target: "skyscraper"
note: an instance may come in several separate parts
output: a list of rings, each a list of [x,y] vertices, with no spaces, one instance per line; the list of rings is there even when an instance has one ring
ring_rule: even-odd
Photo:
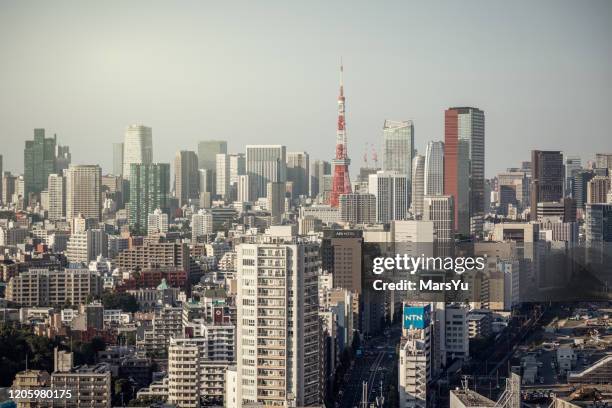
[[[320,404],[321,387],[320,328],[319,329],[317,271],[321,264],[318,245],[311,243],[285,244],[280,243],[241,244],[237,249],[237,275],[238,279],[237,298],[237,332],[239,336],[237,347],[237,406],[251,403],[261,403],[265,406],[279,405],[284,406],[309,406]]]
[[[451,246],[454,240],[454,205],[452,196],[425,196],[423,203],[423,212],[422,221],[434,221],[434,229],[436,236],[435,242],[436,244],[436,252],[437,256],[446,256],[450,255]]]
[[[418,218],[422,217],[423,209],[424,183],[424,171],[425,157],[421,155],[416,155],[413,160],[412,167],[411,203],[411,209],[414,216]]]
[[[198,158],[194,151],[178,151],[175,157],[174,165],[175,187],[175,196],[179,201],[179,206],[187,205],[190,199],[199,200],[199,185],[198,162]]]
[[[113,175],[118,176],[123,175],[123,167],[124,147],[124,143],[113,143]]]
[[[608,170],[608,174],[609,176],[612,172],[612,153],[596,153],[596,158],[595,160],[596,168],[605,168]]]
[[[56,174],[50,174],[48,178],[48,187],[47,187],[49,198],[48,219],[52,221],[56,221],[64,219],[66,215],[66,181],[63,176]]]
[[[221,153],[216,155],[216,194],[223,199],[228,200],[229,198],[230,176],[230,155]]]
[[[412,121],[399,121],[385,120],[383,128],[383,140],[384,144],[383,159],[383,170],[388,171],[395,171],[401,174],[405,174],[411,183],[411,169],[414,152],[414,126]]]
[[[49,174],[56,173],[56,167],[55,153],[56,145],[56,136],[49,138],[45,138],[45,129],[34,129],[34,139],[25,142],[24,157],[24,199],[27,204],[30,193],[38,194],[47,187],[46,186]]]
[[[208,140],[206,141],[200,141],[198,144],[198,152],[199,169],[206,169],[210,170],[215,171],[216,167],[216,154],[227,154],[227,142],[219,140]]]
[[[607,201],[608,192],[610,191],[611,183],[610,177],[598,176],[594,176],[587,184],[587,203],[606,203]]]
[[[308,153],[304,152],[287,152],[287,181],[293,182],[293,193],[295,197],[302,196],[307,196],[309,192],[310,166]]]
[[[538,203],[543,202],[559,202],[563,197],[564,177],[563,154],[559,151],[548,151],[532,150],[531,171],[532,178],[531,185],[530,202],[532,217],[534,220]]]
[[[581,162],[581,158],[578,156],[566,156],[565,165],[565,192],[563,196],[575,198],[572,195],[573,190],[572,186],[574,181],[574,177],[576,173],[582,169]]]
[[[323,192],[323,176],[331,174],[331,165],[329,162],[321,160],[316,160],[311,164],[310,177],[310,181],[309,190],[310,196],[314,198],[318,195]]]
[[[239,176],[246,174],[246,159],[245,154],[240,153],[236,154],[232,154],[229,156],[230,162],[230,174],[229,181],[230,185],[238,183]]]
[[[391,171],[379,171],[375,174],[370,175],[368,185],[369,193],[376,196],[376,206],[377,222],[382,223],[387,223],[392,220],[406,220],[408,208],[409,185],[407,175]]]
[[[438,141],[429,141],[426,148],[424,171],[424,195],[444,195],[444,142]]]
[[[129,179],[131,164],[152,164],[153,157],[152,128],[139,125],[129,125],[126,130],[124,139],[123,158],[123,175],[125,179]]]
[[[575,200],[577,209],[583,209],[588,200],[588,183],[595,175],[593,171],[589,170],[581,170],[574,175],[574,179],[572,185],[572,198]]]
[[[334,170],[332,182],[332,188],[330,198],[330,205],[337,208],[339,204],[339,196],[342,194],[348,194],[352,192],[349,174],[349,169],[350,161],[347,148],[347,139],[345,117],[345,98],[343,90],[343,67],[341,63],[340,70],[340,90],[338,98],[338,118],[336,140],[336,146],[335,157],[333,161]]]
[[[254,198],[252,195],[253,190],[250,179],[249,175],[238,175],[237,198],[238,202],[251,202]]]
[[[70,220],[80,215],[86,219],[92,219],[98,221],[101,219],[101,168],[97,165],[71,165],[67,171],[66,190],[66,217]]]
[[[3,202],[3,184],[4,184],[2,179],[3,177],[3,158],[1,154],[0,156],[0,204],[4,203]]]
[[[254,188],[254,194],[256,198],[262,197],[266,197],[267,191],[267,182],[286,182],[286,147],[281,145],[246,145],[246,170],[249,177]]]
[[[455,226],[456,232],[466,235],[472,233],[478,233],[482,231],[482,225],[484,214],[484,184],[485,118],[483,110],[471,107],[456,107],[445,110],[444,181],[444,189],[445,195],[453,195],[455,205]]]
[[[158,208],[163,211],[168,209],[168,204],[170,177],[170,165],[166,163],[157,163],[155,164],[131,164],[130,171],[130,200],[128,206],[129,225],[138,231],[145,232],[148,224],[148,215]]]
[[[272,225],[280,224],[283,215],[285,211],[285,206],[286,182],[269,182],[267,185],[267,192],[266,196],[267,200],[267,210],[270,212]]]
[[[71,163],[71,155],[70,151],[69,146],[56,145],[55,158],[56,163],[55,164],[55,171],[59,174],[63,174],[64,170],[68,169]]]
[[[374,224],[376,221],[376,197],[372,194],[364,194],[353,193],[349,194],[344,194],[340,196],[340,220],[343,222],[347,222],[353,224]]]

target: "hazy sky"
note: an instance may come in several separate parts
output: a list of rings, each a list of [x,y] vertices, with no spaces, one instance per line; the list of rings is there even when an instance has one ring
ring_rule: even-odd
[[[72,1],[2,1],[0,5],[0,147],[5,170],[22,171],[24,140],[32,138],[34,127],[43,127],[71,149],[74,163],[101,163],[106,172],[112,169],[112,142],[121,142],[126,125],[138,122],[153,127],[155,160],[169,162],[177,150],[196,150],[198,140],[227,139],[231,152],[242,152],[246,143],[286,144],[289,151],[307,150],[313,159],[330,159],[334,153],[339,58],[344,58],[349,146],[353,174],[362,163],[366,142],[380,147],[383,119],[414,120],[417,149],[423,153],[428,140],[443,140],[443,110],[449,106],[477,106],[486,114],[486,176],[529,159],[531,148],[558,149],[590,159],[596,151],[612,151],[610,119],[612,103],[612,1],[368,1],[235,2],[209,1]]]

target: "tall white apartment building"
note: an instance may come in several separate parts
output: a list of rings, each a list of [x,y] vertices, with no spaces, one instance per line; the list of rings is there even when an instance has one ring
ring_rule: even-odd
[[[196,241],[198,237],[207,235],[213,233],[213,216],[211,212],[203,210],[199,210],[197,214],[193,214],[191,223],[192,231],[192,240]]]
[[[72,219],[76,217],[80,214],[85,218],[100,220],[101,216],[101,168],[97,165],[71,165],[67,171],[66,190],[66,219]]]
[[[89,229],[89,230],[72,233],[67,244],[66,256],[69,262],[74,263],[80,263],[87,264],[91,261],[95,260],[99,255],[106,257],[108,254],[108,236],[102,229]]]
[[[318,300],[317,271],[320,265],[319,246],[313,243],[300,242],[296,243],[275,243],[243,244],[238,247],[237,344],[237,362],[238,406],[249,403],[261,403],[264,407],[293,405],[306,406],[319,404],[321,392],[320,324],[318,316]]]
[[[64,219],[66,215],[66,184],[65,179],[62,175],[56,174],[50,174],[48,178],[48,183],[47,188],[49,200],[48,209],[48,219],[51,221],[56,221]]]
[[[155,209],[153,213],[148,215],[148,224],[147,231],[149,235],[157,233],[168,233],[168,215],[164,213],[159,209]]]
[[[202,336],[194,337],[178,337],[170,339],[168,351],[168,402],[187,408],[200,406],[200,397],[206,397],[221,406],[225,391],[225,377],[227,368],[234,363],[235,326],[229,324],[225,325],[202,324]]]
[[[125,131],[123,151],[123,176],[127,179],[130,174],[130,164],[151,164],[153,160],[152,128],[140,125],[129,125]]]
[[[376,196],[376,206],[377,222],[382,223],[386,223],[393,220],[402,220],[407,218],[407,214],[410,202],[409,197],[409,178],[404,174],[393,171],[379,171],[375,174],[370,174],[368,183],[369,193]]]

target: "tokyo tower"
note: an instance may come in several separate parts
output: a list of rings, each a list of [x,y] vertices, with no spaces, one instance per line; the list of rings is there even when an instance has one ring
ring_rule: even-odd
[[[336,149],[335,158],[332,162],[334,167],[331,196],[330,197],[330,203],[332,207],[338,207],[340,195],[351,193],[351,186],[349,176],[349,169],[350,161],[347,150],[347,139],[345,123],[345,99],[343,89],[343,66],[341,62],[340,69],[340,89],[338,99],[338,116],[336,142]]]

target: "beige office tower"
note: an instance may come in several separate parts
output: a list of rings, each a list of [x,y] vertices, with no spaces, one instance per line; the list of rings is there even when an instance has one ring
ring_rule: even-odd
[[[237,396],[238,406],[257,402],[265,407],[278,406],[311,406],[320,404],[321,388],[321,364],[319,331],[317,271],[320,266],[319,246],[309,241],[289,244],[277,243],[243,244],[238,247],[237,350]]]
[[[423,213],[422,220],[434,222],[434,231],[436,235],[435,241],[436,245],[436,256],[447,256],[451,254],[452,246],[454,239],[454,202],[452,196],[425,196],[423,200]]]
[[[71,165],[67,171],[66,190],[66,219],[72,219],[80,215],[87,219],[88,218],[100,221],[101,214],[101,168],[97,165]]]
[[[591,204],[596,203],[607,203],[607,196],[611,186],[611,178],[603,176],[594,176],[587,184],[587,203]]]

